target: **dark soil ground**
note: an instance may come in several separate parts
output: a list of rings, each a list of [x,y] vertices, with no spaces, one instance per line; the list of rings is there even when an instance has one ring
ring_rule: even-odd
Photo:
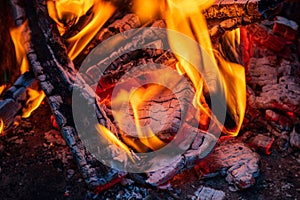
[[[231,192],[226,182],[224,177],[216,177],[204,180],[200,180],[192,170],[185,174],[175,185],[172,190],[161,190],[153,188],[146,188],[134,184],[130,186],[122,184],[117,184],[108,190],[97,195],[91,194],[87,189],[85,184],[78,171],[74,160],[59,133],[53,128],[50,120],[51,112],[47,104],[45,102],[34,112],[30,118],[21,120],[19,126],[11,130],[4,136],[0,137],[0,199],[6,200],[13,199],[92,199],[118,199],[125,192],[134,189],[147,195],[146,199],[190,199],[195,191],[202,185],[224,191],[227,199],[263,200],[264,199],[300,199],[300,153],[295,150],[287,150],[281,151],[274,146],[271,155],[265,155],[261,154],[261,173],[254,186],[246,190],[237,192]]]

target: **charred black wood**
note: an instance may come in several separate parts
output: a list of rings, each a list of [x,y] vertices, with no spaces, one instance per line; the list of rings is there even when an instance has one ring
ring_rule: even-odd
[[[26,91],[29,86],[36,80],[32,72],[26,72],[18,78],[14,84],[8,89],[6,91],[3,95],[2,101],[1,99],[0,102],[0,118],[3,122],[4,126],[4,130],[10,127],[13,123],[16,116],[17,116],[24,105],[25,101],[27,100],[26,95]]]
[[[111,180],[119,175],[117,171],[103,167],[103,173],[108,175],[101,177],[92,164],[98,163],[93,156],[87,152],[78,135],[75,128],[72,113],[71,102],[71,98],[74,80],[76,75],[76,71],[66,53],[66,49],[60,38],[60,37],[55,25],[48,17],[46,6],[46,1],[28,1],[25,7],[19,7],[17,2],[11,2],[12,10],[21,10],[23,14],[26,10],[26,16],[18,17],[15,19],[17,23],[20,18],[24,19],[28,19],[28,26],[25,26],[26,29],[23,33],[23,37],[27,39],[26,44],[26,53],[31,66],[34,73],[46,95],[55,117],[65,139],[77,161],[79,167],[85,180],[91,188],[104,184]],[[78,88],[84,91],[82,93],[89,95],[82,98],[90,98],[94,99],[88,88]],[[100,108],[98,115],[102,114],[103,122],[105,122],[105,112]],[[93,102],[90,106],[95,106]],[[108,126],[106,121],[107,128],[114,125]]]

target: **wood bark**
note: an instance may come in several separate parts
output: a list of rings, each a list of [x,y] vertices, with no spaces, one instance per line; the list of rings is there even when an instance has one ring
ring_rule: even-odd
[[[95,166],[91,165],[99,164],[91,154],[87,152],[75,129],[72,114],[72,110],[70,102],[73,88],[77,86],[77,89],[82,90],[83,98],[88,98],[94,99],[88,88],[73,85],[76,75],[76,71],[73,66],[66,53],[66,49],[60,38],[59,34],[53,23],[49,18],[47,13],[45,1],[29,1],[24,6],[18,2],[12,1],[11,5],[16,14],[15,21],[17,25],[24,23],[24,19],[28,19],[28,25],[23,33],[23,37],[26,38],[26,53],[31,66],[34,73],[46,95],[57,122],[67,143],[71,149],[85,180],[91,188],[96,186],[103,185],[114,178],[120,176],[117,171],[102,166],[102,173],[103,177],[99,177],[99,172],[101,175],[101,170],[97,173]],[[105,117],[105,113],[101,107],[97,107],[98,118],[103,118],[102,123],[108,127],[109,119]],[[95,105],[92,102],[89,106],[93,109]],[[90,102],[90,99],[85,99]]]

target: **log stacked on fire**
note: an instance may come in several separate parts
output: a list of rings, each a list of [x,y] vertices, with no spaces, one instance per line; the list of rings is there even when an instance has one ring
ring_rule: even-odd
[[[81,16],[79,22],[69,21],[67,29],[58,31],[56,23],[48,16],[54,14],[47,11],[47,1],[27,1],[23,3],[16,0],[11,0],[11,6],[13,11],[15,24],[20,29],[24,39],[23,44],[31,69],[18,80],[9,90],[2,103],[0,114],[6,128],[10,125],[20,106],[19,96],[33,81],[33,76],[37,79],[46,96],[54,114],[56,121],[68,145],[72,151],[84,178],[91,189],[98,188],[98,192],[110,183],[115,183],[127,174],[103,165],[86,149],[77,132],[73,117],[71,100],[73,91],[78,91],[82,100],[88,102],[84,109],[96,111],[95,116],[103,127],[114,134],[118,138],[129,141],[128,136],[122,134],[119,127],[115,124],[111,114],[112,112],[109,104],[105,104],[105,94],[109,93],[119,79],[130,70],[136,70],[134,74],[140,79],[148,74],[135,68],[142,63],[162,63],[169,66],[174,66],[178,58],[167,51],[159,50],[164,47],[160,40],[161,35],[151,35],[151,39],[157,39],[144,45],[150,47],[144,50],[135,51],[125,54],[121,57],[114,60],[108,67],[98,84],[98,67],[101,63],[112,62],[109,54],[108,59],[89,67],[86,73],[78,74],[69,56],[72,58],[77,67],[96,45],[119,32],[143,26],[165,27],[165,22],[154,18],[150,21],[145,22],[136,15],[129,12],[130,4],[119,5],[119,11],[114,12],[114,5],[106,2],[101,6],[111,8],[111,14],[105,14],[104,18],[111,18],[107,22],[105,27],[91,36],[92,40],[79,52],[72,54],[72,47],[66,48],[64,41],[67,37],[71,38],[92,20],[87,15]],[[159,99],[147,102],[149,107],[153,107],[154,102],[160,102],[168,111],[166,126],[158,135],[160,140],[167,140],[173,137],[178,130],[188,134],[194,134],[195,137],[187,151],[177,156],[173,163],[162,169],[147,173],[145,178],[135,178],[144,184],[158,185],[164,183],[173,176],[185,169],[193,166],[206,155],[211,143],[215,143],[217,139],[213,134],[206,132],[205,127],[208,116],[204,116],[204,123],[200,123],[204,130],[192,126],[192,120],[182,125],[176,120],[182,111],[170,93],[166,92],[161,96],[155,96]],[[261,20],[262,16],[258,11],[259,7],[265,11],[274,10],[277,6],[265,9],[264,1],[222,1],[206,10],[205,15],[211,22],[211,36],[216,39],[221,37],[226,31]],[[94,121],[90,117],[82,114],[82,122],[77,122],[89,132],[97,131],[89,126],[86,122]],[[141,38],[135,37],[130,46],[143,42],[147,42],[148,33],[140,34]],[[177,94],[183,98],[196,92],[180,88]],[[254,165],[250,167],[253,174],[257,173],[257,160],[255,155],[253,161]],[[116,152],[116,145],[111,145],[104,151]],[[89,85],[97,86],[96,104],[93,90]],[[144,143],[143,151],[149,151],[152,147]],[[8,109],[15,111],[10,114],[7,110],[7,105],[14,105]],[[253,175],[248,175],[250,179],[243,182],[253,182]],[[193,109],[192,102],[188,102],[186,107]],[[129,152],[133,155],[134,143]],[[157,70],[162,74],[164,69],[150,69]],[[128,78],[127,82],[134,80],[132,76]],[[115,158],[125,162],[124,158]],[[111,49],[111,53],[115,53],[115,49]],[[203,104],[207,109],[209,104]],[[152,162],[159,162],[159,160],[152,160]],[[236,188],[243,188],[241,185]],[[233,120],[235,126],[237,122]],[[238,185],[240,180],[236,180]],[[214,25],[221,21],[222,23]],[[139,123],[148,123],[140,121]]]

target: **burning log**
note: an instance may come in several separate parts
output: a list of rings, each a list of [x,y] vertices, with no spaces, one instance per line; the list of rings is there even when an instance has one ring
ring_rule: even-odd
[[[75,78],[75,71],[71,62],[66,55],[64,46],[61,42],[57,32],[47,17],[43,2],[32,2],[25,8],[28,16],[28,25],[24,26],[26,31],[22,32],[27,40],[26,50],[28,59],[36,76],[48,99],[57,122],[67,143],[70,147],[76,159],[84,177],[90,187],[103,186],[115,177],[123,176],[123,173],[120,174],[114,170],[107,171],[103,173],[101,178],[98,178],[98,174],[91,164],[96,163],[95,158],[90,155],[86,150],[76,132],[71,112],[71,105],[67,102],[71,99],[71,90],[79,90],[82,95],[80,97],[89,102],[89,109],[94,109],[93,96],[90,91],[89,87],[85,84],[83,79],[80,79],[80,85],[73,85]],[[116,133],[117,130],[106,115],[104,106],[98,104],[97,111],[97,116],[101,123]],[[195,151],[195,157],[202,154],[210,143],[205,141],[203,145]],[[12,2],[12,7],[15,8],[19,5]],[[24,16],[16,19],[27,19]],[[206,134],[200,137],[210,136]],[[23,9],[18,7],[17,11]],[[204,156],[208,153],[205,153],[201,156]],[[24,23],[16,21],[20,24]],[[83,116],[83,120],[87,116]],[[195,132],[199,132],[198,128]]]
[[[85,149],[77,135],[72,116],[72,112],[71,105],[67,102],[70,101],[72,89],[75,78],[76,72],[67,56],[65,47],[61,41],[58,33],[53,24],[48,17],[44,1],[30,1],[24,10],[24,9],[19,2],[11,2],[13,10],[17,11],[16,14],[15,21],[17,25],[25,23],[24,19],[28,19],[28,26],[24,26],[25,29],[23,37],[27,39],[26,48],[27,56],[33,71],[45,93],[48,99],[55,116],[57,123],[60,127],[63,135],[67,143],[70,147],[77,161],[83,176],[91,188],[99,185],[103,185],[114,178],[119,176],[117,172],[113,170],[107,171],[103,178],[97,178],[96,170],[91,165],[91,163],[96,163],[95,158],[92,157]],[[85,90],[82,93],[91,95],[86,97],[94,98],[89,92]],[[101,115],[101,110],[97,113]],[[110,123],[108,118],[106,123]],[[103,118],[105,121],[105,112]],[[25,10],[26,10],[27,15],[25,15]]]
[[[262,1],[241,1],[237,2],[227,1],[215,2],[214,5],[207,9],[204,13],[205,17],[208,19],[208,23],[211,28],[210,30],[210,34],[213,40],[217,42],[220,37],[227,31],[232,30],[236,28],[262,20],[262,17],[259,10],[263,10],[266,11],[271,9],[269,7],[263,8],[259,6]],[[94,38],[86,48],[82,51],[78,57],[74,60],[75,66],[79,66],[88,53],[98,44],[108,38],[118,33],[131,29],[140,27],[142,25],[140,21],[138,16],[134,14],[129,14],[123,15],[131,8],[127,4],[128,2],[123,4],[110,20],[107,27],[102,29],[98,32]],[[91,20],[89,16],[83,16],[79,23],[74,26],[69,24],[67,29],[66,27],[66,32],[63,36],[66,40],[71,37],[80,30]],[[21,8],[14,11],[15,18],[21,23],[23,15]],[[118,20],[119,16],[124,16],[122,19]],[[16,113],[20,110],[16,110],[14,112]],[[8,127],[9,123],[4,126]],[[147,23],[143,25],[144,27]]]
[[[209,177],[217,175],[217,174],[226,175],[226,180],[231,186],[232,184],[231,190],[237,190],[249,188],[251,186],[255,183],[255,179],[259,174],[259,155],[254,152],[248,147],[243,143],[237,140],[230,138],[223,137],[219,139],[218,145],[210,155],[201,162],[195,167],[196,171],[202,171],[205,177]]]

